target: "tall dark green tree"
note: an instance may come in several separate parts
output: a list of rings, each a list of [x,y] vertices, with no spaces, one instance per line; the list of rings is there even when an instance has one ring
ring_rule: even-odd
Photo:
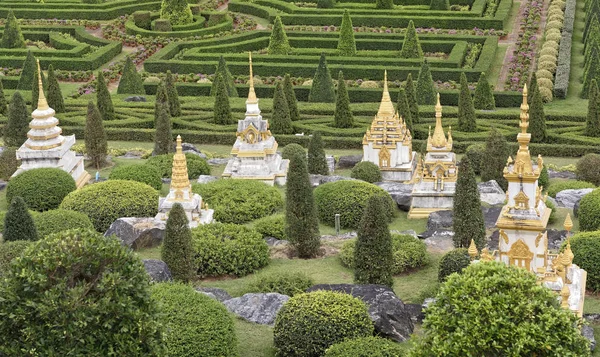
[[[409,22],[400,53],[400,58],[423,58],[423,53],[418,36],[415,28],[414,23],[411,19]]]
[[[435,105],[436,101],[436,92],[428,62],[425,58],[422,64],[419,73],[417,81],[416,90],[417,103],[421,105]]]
[[[168,102],[157,102],[157,106],[155,107],[156,123],[154,139],[154,149],[153,154],[158,155],[167,154],[173,150],[172,125]]]
[[[413,131],[412,115],[406,93],[405,89],[400,88],[398,98],[397,110],[399,114],[403,119],[407,127],[412,133]]]
[[[430,5],[430,10],[434,10],[445,11],[449,10],[450,8],[449,0],[431,0]]]
[[[273,26],[270,38],[269,45],[267,50],[269,55],[285,55],[290,54],[291,48],[280,17],[276,16]]]
[[[495,101],[492,88],[488,82],[485,73],[481,73],[480,77],[475,89],[474,98],[474,105],[475,109],[484,110],[495,110]]]
[[[164,241],[161,247],[161,258],[167,265],[175,281],[179,281],[184,283],[188,283],[194,279],[194,252],[192,244],[192,236],[184,208],[180,203],[175,203],[170,211],[166,224]]]
[[[308,102],[327,102],[331,103],[335,102],[335,96],[333,83],[330,72],[327,66],[325,55],[322,52],[320,59],[319,64],[314,76],[310,92],[309,91]]]
[[[393,0],[376,0],[376,8],[379,9],[393,9],[394,5]]]
[[[117,94],[125,94],[144,95],[146,94],[141,76],[137,71],[136,67],[131,58],[127,56],[125,64],[123,68],[122,74],[117,90]]]
[[[32,97],[31,106],[30,108],[32,113],[38,106],[39,94],[39,86],[38,82],[39,80],[37,66],[33,74]],[[47,82],[46,77],[42,71],[41,77],[42,81],[42,86],[46,94],[47,88]]]
[[[19,25],[18,21],[15,16],[12,9],[9,9],[7,18],[2,36],[0,43],[0,47],[5,48],[13,49],[14,48],[24,48],[26,47],[24,38]]]
[[[30,117],[28,111],[25,101],[18,90],[13,95],[8,108],[8,120],[3,132],[5,145],[11,147],[19,147],[26,141],[29,128]]]
[[[528,87],[527,85],[528,90],[528,94],[527,99],[530,104],[533,100],[534,94],[538,91],[538,87],[537,76],[535,72],[533,72],[530,77]]]
[[[329,168],[327,162],[325,153],[321,137],[320,132],[317,131],[313,132],[309,143],[308,150],[308,171],[310,174],[327,175],[329,174]]]
[[[173,75],[169,69],[166,76],[166,88],[169,105],[170,112],[171,116],[175,117],[179,117],[181,115],[181,111],[180,102],[179,102],[177,89],[175,85],[175,81]]]
[[[0,78],[0,115],[7,115],[8,111],[8,105],[4,92],[3,83],[2,85],[2,81]]]
[[[275,89],[273,102],[272,119],[270,123],[270,130],[275,134],[293,134],[294,131],[291,120],[288,106],[286,96],[284,92],[282,82],[278,81]]]
[[[314,201],[313,192],[309,177],[305,156],[298,153],[291,155],[286,185],[286,196],[285,229],[286,235],[291,243],[296,249],[300,258],[310,258],[314,257],[318,254],[320,247],[320,238],[316,206]]]
[[[295,121],[300,120],[300,112],[299,114],[297,99],[294,91],[292,82],[289,74],[286,74],[283,81],[283,88],[288,106],[291,121]]]
[[[170,118],[170,108],[168,96],[165,82],[161,80],[157,86],[155,98],[155,103],[154,110],[155,108],[154,119],[155,127],[157,126],[162,108],[165,107],[166,110]]]
[[[36,71],[37,67],[35,59],[30,50],[29,50],[21,68],[22,69],[17,87],[17,90],[31,90],[33,86],[33,80],[34,72]],[[37,85],[37,78],[35,82]]]
[[[54,72],[52,63],[48,68],[48,76],[47,80],[48,84],[48,87],[46,95],[47,101],[49,106],[54,109],[56,113],[61,113],[65,112],[65,106],[63,97],[58,80]]]
[[[235,123],[231,112],[229,101],[229,97],[227,91],[226,83],[221,74],[220,73],[217,77],[216,81],[218,85],[214,105],[214,123],[219,124],[230,124]]]
[[[341,56],[356,56],[356,46],[352,22],[351,18],[347,9],[345,9],[340,30],[340,34],[337,48],[338,52]]]
[[[86,152],[89,159],[95,168],[99,169],[106,164],[106,160],[108,148],[107,143],[107,139],[103,124],[102,117],[95,104],[90,100],[88,104],[88,108],[86,120],[85,131],[84,130]]]
[[[485,160],[482,161],[481,166],[481,180],[483,181],[496,180],[499,185],[506,191],[508,184],[503,175],[503,171],[506,164],[509,153],[505,137],[496,128],[492,127],[486,143],[484,154]]]
[[[477,131],[476,117],[473,102],[465,73],[463,71],[460,76],[460,90],[458,104],[458,126],[460,131],[469,132],[473,132]]]
[[[379,284],[393,287],[393,278],[392,274],[394,261],[391,236],[389,231],[386,210],[386,204],[380,196],[373,195],[368,201],[359,226],[354,254],[355,268],[354,282],[358,284]]]
[[[102,117],[103,121],[111,121],[115,119],[115,113],[113,103],[104,78],[103,72],[100,70],[98,73],[96,81],[96,86],[97,106]]]
[[[221,55],[216,69],[214,79],[211,88],[210,96],[216,96],[218,84],[217,80],[220,73],[225,81],[225,83],[229,97],[238,97],[238,93],[235,84],[234,79],[229,70],[226,62],[223,56]]]
[[[334,126],[338,128],[352,128],[354,125],[353,115],[350,107],[350,103],[348,94],[342,71],[340,71],[338,77],[337,96],[336,101],[336,105],[334,115]]]
[[[588,97],[588,111],[587,115],[585,131],[584,130],[585,136],[600,137],[600,94],[596,80],[593,80],[590,86],[590,89]]]
[[[4,224],[3,237],[4,241],[14,241],[18,240],[33,241],[38,240],[38,234],[32,217],[28,210],[25,201],[20,197],[18,196],[13,198],[4,219]]]
[[[465,248],[469,247],[472,238],[479,250],[485,247],[486,239],[484,218],[481,209],[481,203],[476,178],[468,156],[464,156],[460,162],[458,172],[455,194],[453,202],[453,231],[455,232],[453,239],[455,248]]]
[[[420,121],[419,114],[419,109],[417,99],[417,95],[413,80],[412,79],[412,75],[413,74],[409,73],[405,85],[405,91],[410,110],[411,114],[412,123],[417,125]]]
[[[541,92],[538,88],[534,93],[531,101],[529,113],[529,130],[531,134],[531,142],[538,143],[545,142],[547,134],[546,131],[546,122]]]

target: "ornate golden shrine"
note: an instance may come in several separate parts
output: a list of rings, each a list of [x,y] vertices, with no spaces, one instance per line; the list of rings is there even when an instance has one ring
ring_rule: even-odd
[[[174,200],[178,201],[191,200],[190,191],[191,193],[191,186],[188,175],[187,164],[186,157],[182,150],[182,140],[180,135],[178,135],[176,141],[176,152],[173,157],[172,175],[171,178],[170,189],[174,191]],[[185,190],[188,192],[184,195]]]

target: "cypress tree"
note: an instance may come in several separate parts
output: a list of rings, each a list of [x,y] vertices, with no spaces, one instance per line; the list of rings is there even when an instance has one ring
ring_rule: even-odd
[[[268,51],[267,49],[269,55],[286,55],[290,53],[291,49],[290,45],[281,20],[280,16],[276,16],[273,26],[269,42]]]
[[[169,105],[170,115],[174,117],[179,117],[181,114],[181,110],[180,103],[178,97],[178,93],[175,85],[175,81],[173,75],[169,69],[166,76],[166,89]]]
[[[214,107],[213,114],[214,112],[214,124],[230,124],[234,123],[234,122],[230,107],[226,84],[221,74],[219,74],[216,81],[218,86],[215,98]]]
[[[35,82],[33,82],[33,78],[34,73],[37,69],[36,61],[30,50],[29,50],[25,59],[22,66],[22,69],[17,87],[17,90],[31,90],[33,86],[33,83],[37,83],[37,77]]]
[[[415,29],[414,22],[410,19],[400,53],[400,58],[423,58],[423,53],[418,36]]]
[[[215,73],[215,76],[211,88],[210,96],[216,96],[218,84],[217,80],[219,73],[224,78],[229,97],[238,97],[238,93],[235,85],[233,77],[230,72],[228,68],[225,59],[221,54]]]
[[[288,106],[291,121],[295,121],[300,120],[300,114],[298,108],[297,99],[294,91],[292,82],[289,74],[286,74],[284,78],[283,84],[283,88]]]
[[[24,38],[19,25],[18,21],[15,16],[12,9],[9,9],[8,14],[3,33],[2,38],[0,42],[0,47],[5,48],[13,49],[14,48],[24,48],[26,47]]]
[[[88,109],[84,134],[85,138],[85,146],[87,155],[95,168],[98,169],[105,165],[107,154],[107,140],[105,131],[103,125],[102,116],[94,103],[90,100],[88,104]]]
[[[589,61],[584,69],[583,79],[583,83],[581,95],[582,98],[587,98],[587,94],[589,93],[589,88],[591,81],[595,79],[596,81],[600,80],[600,57],[597,55],[591,56]],[[600,53],[600,48],[595,52]],[[596,46],[600,46],[600,45],[593,45]]]
[[[597,83],[595,79],[591,83],[588,98],[589,98],[588,105],[588,109],[585,132],[585,135],[595,137],[600,137],[600,95]]]
[[[450,7],[449,0],[431,0],[430,5],[430,10],[438,10],[445,11],[450,10]]]
[[[419,73],[417,81],[416,90],[417,103],[420,105],[435,105],[436,101],[436,93],[432,77],[427,60],[425,59],[422,64]]]
[[[460,76],[460,91],[458,103],[458,124],[459,130],[467,132],[473,132],[477,131],[477,127],[474,107],[466,76],[463,71]]]
[[[528,87],[528,94],[527,98],[529,104],[533,101],[534,94],[538,91],[538,86],[537,77],[535,72],[533,72],[530,77]]]
[[[27,208],[26,204],[22,198],[18,196],[15,196],[12,201],[5,216],[4,223],[3,237],[4,241],[14,241],[19,240],[34,241],[38,241],[38,233],[32,217]]]
[[[485,73],[482,72],[480,76],[479,80],[476,86],[474,96],[474,108],[481,110],[495,110],[495,101],[492,88],[488,82]]]
[[[293,134],[294,130],[291,122],[289,110],[286,98],[281,81],[278,81],[275,89],[273,101],[272,119],[270,124],[270,128],[273,134]]]
[[[319,64],[314,76],[310,92],[309,91],[308,102],[326,102],[331,103],[335,102],[335,96],[333,83],[330,72],[327,66],[325,55],[322,52],[320,59]]]
[[[161,247],[161,258],[168,266],[174,280],[179,282],[188,283],[194,279],[194,251],[192,245],[192,236],[191,231],[188,225],[188,220],[183,206],[179,203],[175,203],[169,213],[166,224],[164,241]]]
[[[18,90],[13,95],[8,108],[8,118],[7,123],[4,129],[4,142],[6,146],[13,147],[19,147],[26,141],[29,128],[30,117],[27,108],[25,101]]]
[[[409,105],[405,89],[400,88],[398,98],[397,110],[399,114],[403,119],[407,127],[412,133],[413,131],[412,116]]]
[[[38,71],[36,65],[36,68],[33,75],[32,95],[31,108],[31,112],[33,112],[37,108],[39,97]],[[47,82],[46,77],[42,71],[41,77],[42,81],[42,86],[45,92],[47,91]]]
[[[481,249],[485,247],[486,239],[484,218],[481,209],[481,203],[476,178],[468,156],[464,156],[460,162],[453,204],[453,230],[455,233],[453,237],[454,248],[467,248],[470,244],[472,238],[475,242],[477,247]]]
[[[310,174],[327,175],[329,174],[329,168],[327,162],[325,153],[321,137],[320,132],[316,131],[312,133],[312,136],[309,142],[308,151],[308,171]]]
[[[546,122],[544,110],[542,97],[539,88],[534,92],[530,106],[529,117],[529,128],[531,135],[531,142],[536,143],[540,143],[545,141],[546,137]]]
[[[154,117],[155,128],[156,128],[159,118],[162,107],[165,107],[170,117],[170,108],[169,104],[167,91],[165,83],[161,80],[157,87],[155,98],[155,104],[154,108],[155,112]]]
[[[413,124],[417,124],[420,122],[419,113],[419,109],[417,99],[416,88],[415,90],[414,84],[411,73],[409,73],[406,82],[405,87],[405,91],[410,110],[412,122]]]
[[[117,94],[127,94],[144,95],[146,94],[141,76],[138,72],[131,58],[127,56],[120,81],[117,90]]]
[[[65,112],[65,108],[64,101],[60,87],[57,79],[54,72],[53,65],[50,65],[48,69],[48,76],[47,83],[48,81],[47,99],[48,105],[55,110],[56,113],[61,113]]]
[[[481,166],[481,179],[483,182],[491,180],[496,180],[499,185],[506,191],[508,184],[503,175],[503,171],[506,164],[509,153],[506,141],[502,133],[493,127],[487,139],[484,154],[485,160],[482,161]]]
[[[7,115],[8,111],[8,105],[4,92],[3,83],[2,85],[2,81],[0,78],[0,115]]]
[[[291,155],[287,177],[286,190],[285,231],[290,242],[296,249],[300,258],[310,258],[314,257],[318,254],[320,247],[320,238],[316,207],[314,200],[312,186],[310,182],[305,156],[298,153]]]
[[[358,284],[379,284],[393,287],[393,279],[392,272],[394,263],[391,236],[388,227],[387,216],[385,210],[385,204],[382,197],[374,195],[369,198],[361,220],[357,235],[357,239],[354,253],[355,267],[355,272],[354,281]]]
[[[157,119],[155,127],[154,144],[154,149],[153,153],[157,155],[167,154],[173,150],[172,128],[171,117],[169,111],[168,103],[161,103],[156,106],[155,110]]]
[[[345,9],[340,30],[340,34],[337,48],[339,55],[344,56],[356,56],[356,46],[353,28],[351,19],[349,13],[347,9]]]
[[[97,106],[103,120],[104,121],[111,121],[115,119],[115,113],[113,103],[104,78],[103,72],[100,70],[98,73],[96,81],[96,86]]]
[[[334,115],[334,126],[338,128],[352,128],[354,125],[353,116],[352,112],[350,108],[350,103],[348,94],[342,71],[340,71],[338,77],[337,96],[336,101],[336,105]]]
[[[394,5],[393,0],[376,0],[376,8],[379,9],[393,9]]]

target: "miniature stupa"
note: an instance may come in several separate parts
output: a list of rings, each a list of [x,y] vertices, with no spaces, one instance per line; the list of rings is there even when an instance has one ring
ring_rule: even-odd
[[[436,114],[436,123],[433,135],[430,127],[427,143],[427,152],[424,159],[420,159],[415,175],[415,185],[412,192],[412,201],[410,210],[408,216],[410,218],[427,218],[429,214],[435,211],[452,209],[457,177],[456,156],[452,151],[453,143],[451,132],[451,128],[448,129],[448,137],[445,136],[442,125],[442,108],[438,94],[435,108]]]
[[[238,121],[237,138],[231,151],[232,157],[228,162],[222,176],[226,178],[260,180],[270,185],[285,185],[289,160],[284,160],[277,151],[279,145],[268,128],[268,121],[262,118],[254,88],[251,53],[249,53],[249,93],[246,102],[246,118]]]
[[[574,256],[570,246],[570,234],[573,224],[568,214],[563,227],[567,230],[567,248],[561,253],[549,253],[548,248],[548,239],[546,229],[551,212],[545,203],[547,195],[542,195],[542,188],[538,186],[538,180],[543,167],[542,157],[538,156],[537,165],[533,165],[528,146],[532,135],[526,132],[529,124],[527,97],[527,86],[523,90],[523,99],[520,116],[520,132],[517,136],[519,148],[514,161],[510,156],[503,173],[508,182],[507,203],[503,208],[495,225],[499,230],[499,249],[491,253],[485,247],[480,254],[480,260],[497,260],[513,266],[521,267],[535,273],[539,282],[557,293],[563,307],[572,311],[581,317],[583,312],[587,272],[573,263]],[[473,241],[468,253],[474,258],[479,254]]]
[[[76,156],[75,152],[70,150],[75,143],[75,136],[62,136],[62,129],[58,126],[59,120],[54,117],[55,113],[54,109],[50,108],[45,97],[43,90],[39,60],[37,61],[39,94],[37,108],[33,111],[32,116],[33,120],[29,124],[30,129],[27,134],[28,138],[24,144],[16,151],[17,160],[21,160],[21,164],[12,177],[16,176],[25,171],[38,168],[59,168],[65,171],[71,175],[75,181],[78,188],[82,187],[88,182],[91,177],[89,173],[84,170],[84,160],[83,156]]]
[[[412,137],[410,132],[403,120],[395,110],[389,94],[387,80],[387,70],[384,74],[384,86],[382,98],[378,112],[374,118],[370,127],[365,134],[363,138],[363,157],[362,161],[368,161],[377,165],[380,169],[383,180],[390,181],[406,182],[411,180],[415,171],[416,161],[416,153],[412,151]]]
[[[208,205],[203,203],[201,196],[193,193],[189,179],[185,154],[183,153],[181,137],[178,134],[176,142],[176,152],[173,157],[173,161],[172,174],[169,193],[166,197],[159,198],[159,211],[155,219],[165,221],[167,220],[169,211],[171,210],[174,204],[178,203],[182,205],[186,213],[189,223],[190,228],[196,227],[200,224],[213,223],[214,210],[208,208]]]

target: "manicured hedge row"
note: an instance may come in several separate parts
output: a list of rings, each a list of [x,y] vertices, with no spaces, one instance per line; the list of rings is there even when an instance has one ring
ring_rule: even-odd
[[[0,11],[0,17],[6,18],[9,10],[13,10],[16,17],[20,19],[75,19],[98,20],[109,20],[141,10],[147,10],[151,11],[160,9],[161,1],[153,0],[123,0],[119,1],[112,1],[104,3],[94,4],[88,4],[81,2],[68,2],[60,3],[48,2],[44,3],[40,2],[3,2]]]
[[[130,35],[139,35],[143,37],[157,37],[159,36],[167,38],[183,38],[197,36],[204,36],[226,31],[233,29],[233,19],[227,15],[224,21],[214,26],[185,30],[175,30],[166,32],[142,29],[135,25],[134,20],[128,20],[125,24],[126,33]],[[201,15],[196,17],[204,19]]]
[[[554,96],[558,98],[566,98],[568,89],[570,72],[572,40],[576,8],[576,0],[567,0],[564,12],[564,20],[560,43],[559,44],[557,67],[555,75],[554,90]]]

